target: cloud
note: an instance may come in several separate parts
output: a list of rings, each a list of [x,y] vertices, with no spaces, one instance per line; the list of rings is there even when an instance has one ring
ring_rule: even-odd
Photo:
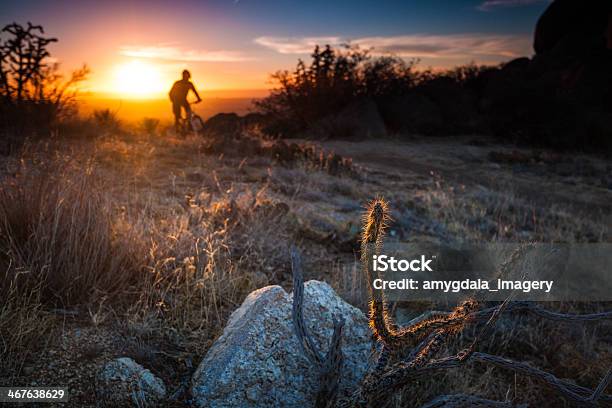
[[[476,8],[479,10],[484,11],[489,11],[496,8],[504,8],[513,7],[526,6],[535,4],[540,3],[549,3],[553,0],[486,0]]]
[[[304,38],[290,37],[284,38],[263,36],[255,39],[254,41],[258,44],[274,50],[282,54],[307,54],[313,51],[315,45],[325,45],[327,44],[337,46],[344,42],[340,37],[328,36],[330,37],[302,37]]]
[[[503,35],[477,34],[433,35],[424,35],[420,34],[384,37],[368,37],[349,39],[334,36],[326,37],[287,38],[275,37],[261,37],[254,39],[256,43],[284,54],[302,54],[311,53],[315,44],[337,46],[344,43],[349,43],[366,49],[373,48],[373,53],[391,53],[402,57],[417,58],[437,58],[498,57],[511,58],[530,53],[530,36],[516,35]]]
[[[236,51],[210,51],[204,50],[182,49],[178,47],[170,45],[160,45],[158,46],[124,46],[120,48],[119,54],[132,57],[158,59],[174,61],[193,62],[237,62],[246,61],[251,59]]]

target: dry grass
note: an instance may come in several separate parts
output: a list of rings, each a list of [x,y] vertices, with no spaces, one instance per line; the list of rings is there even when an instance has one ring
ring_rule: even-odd
[[[200,356],[223,327],[228,316],[251,290],[283,279],[286,254],[283,235],[287,205],[267,198],[265,182],[258,186],[244,185],[223,174],[235,173],[234,163],[227,169],[214,158],[198,159],[196,141],[157,140],[154,144],[147,139],[113,139],[103,138],[69,151],[63,146],[30,148],[9,166],[11,175],[5,178],[0,193],[0,294],[4,301],[0,310],[0,350],[6,375],[17,375],[29,352],[39,351],[33,345],[57,325],[54,310],[73,312],[95,326],[115,326],[129,334],[136,334],[140,349],[170,341]],[[159,167],[159,162],[182,157],[181,163]],[[209,179],[210,167],[217,167]]]
[[[567,207],[538,208],[505,188],[501,192],[465,190],[441,182],[432,186],[365,172],[357,176],[335,175],[311,161],[283,165],[272,157],[243,154],[206,154],[209,146],[196,139],[179,140],[123,131],[120,136],[93,138],[88,141],[26,148],[22,156],[13,159],[0,189],[0,294],[5,301],[0,305],[0,348],[3,378],[23,378],[23,364],[33,352],[40,360],[46,341],[57,342],[64,324],[90,328],[101,336],[114,337],[119,346],[99,351],[81,350],[81,354],[109,358],[128,354],[153,369],[174,391],[191,373],[232,312],[252,290],[268,284],[291,284],[288,246],[294,242],[305,255],[305,268],[314,278],[328,280],[346,300],[365,307],[365,287],[353,248],[338,243],[356,243],[361,205],[370,196],[392,190],[392,200],[399,205],[389,229],[390,238],[418,240],[431,225],[441,225],[450,238],[516,240],[525,238],[541,240],[604,240],[608,237],[599,220],[573,216]],[[559,376],[575,378],[589,386],[601,376],[601,367],[588,364],[594,354],[603,359],[610,356],[595,331],[574,332],[528,320],[496,333],[487,350],[536,362]],[[504,400],[540,402],[549,397],[538,385],[495,370],[473,369],[434,376],[396,398],[395,406],[413,406],[435,395],[459,391]],[[67,323],[54,309],[73,311],[76,317]],[[579,346],[571,351],[563,345],[570,342]],[[404,220],[422,220],[422,227]],[[548,342],[549,334],[554,332],[555,342]],[[540,350],[554,350],[542,357]],[[522,338],[518,345],[509,339]],[[457,343],[470,340],[459,336]]]
[[[265,215],[268,203],[245,199],[237,201],[229,197],[224,197],[211,203],[191,201],[187,208],[155,225],[149,220],[140,220],[134,223],[143,239],[148,236],[150,243],[146,260],[148,277],[139,297],[136,309],[139,313],[155,313],[166,321],[171,321],[173,327],[195,330],[218,328],[222,326],[229,310],[236,308],[248,292],[275,279],[273,274],[264,274],[266,270],[272,272],[277,259],[264,256],[272,251],[272,241],[260,238],[273,236],[276,218],[283,214],[273,214],[273,208]],[[283,252],[282,246],[277,248],[279,258]]]
[[[107,199],[96,186],[96,180],[87,163],[69,163],[58,165],[53,164],[34,169],[24,165],[16,177],[4,185],[0,193],[0,228],[4,270],[1,289],[3,294],[11,287],[18,291],[28,291],[38,287],[41,291],[41,301],[48,305],[67,307],[113,293],[139,279],[138,250],[134,245],[125,245],[113,230],[110,205]]]
[[[100,189],[89,164],[54,159],[48,162],[36,156],[36,160],[22,160],[14,177],[5,179],[0,190],[0,298],[4,299],[0,316],[0,332],[3,344],[2,361],[12,369],[18,369],[31,352],[44,345],[46,337],[53,323],[53,316],[46,312],[51,309],[64,309],[96,302],[106,298],[119,296],[125,288],[141,279],[143,270],[139,260],[142,248],[133,241],[126,242],[127,236],[117,234],[113,227],[110,202]]]
[[[438,180],[433,188],[418,195],[419,201],[429,216],[442,222],[447,230],[455,236],[462,236],[469,240],[492,240],[515,242],[534,240],[538,242],[606,242],[609,238],[609,226],[604,222],[602,223],[603,214],[590,213],[562,205],[551,203],[547,206],[539,205],[516,193],[511,185],[500,185],[495,189],[479,188],[475,190],[466,190],[465,186],[458,187],[443,180]]]
[[[9,288],[4,292],[0,306],[0,355],[2,359],[0,365],[0,371],[8,373],[19,372],[25,359],[44,346],[44,340],[51,329],[51,323],[47,318],[47,314],[40,303],[40,289],[35,287],[27,291],[18,291],[14,286]]]

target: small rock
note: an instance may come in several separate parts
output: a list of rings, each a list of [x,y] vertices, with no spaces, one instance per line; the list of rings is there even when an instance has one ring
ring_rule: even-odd
[[[158,404],[166,395],[166,389],[162,380],[130,358],[125,357],[116,359],[107,363],[98,374],[97,379],[96,391],[99,397],[107,403],[117,406],[133,405],[138,407],[154,405]]]

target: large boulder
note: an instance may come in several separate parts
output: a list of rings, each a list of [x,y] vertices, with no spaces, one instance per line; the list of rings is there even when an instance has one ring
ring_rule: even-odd
[[[578,40],[574,42],[574,46],[567,52],[578,52],[582,49],[591,47],[593,43],[597,43],[600,48],[609,47],[612,28],[608,25],[612,11],[612,6],[609,1],[599,1],[554,0],[538,20],[534,35],[534,49],[537,54],[544,54],[554,49],[562,41],[572,37]]]
[[[311,365],[302,352],[294,332],[291,315],[292,297],[279,286],[269,286],[252,292],[231,316],[222,336],[215,342],[193,375],[191,389],[195,404],[201,407],[312,407],[318,385],[317,370]],[[323,353],[327,352],[333,329],[333,316],[342,316],[345,322],[342,340],[342,348],[344,355],[343,373],[339,392],[345,395],[355,388],[365,373],[372,344],[367,319],[362,312],[343,301],[328,284],[317,281],[305,282],[304,320],[316,344]]]
[[[166,389],[162,380],[130,358],[122,357],[111,361],[104,365],[97,376],[96,392],[100,400],[109,406],[156,406],[162,402],[166,395]]]
[[[270,120],[267,116],[261,113],[255,112],[251,112],[242,117],[243,125],[248,128],[259,126],[260,127],[265,127]]]
[[[467,133],[471,132],[478,126],[480,119],[477,109],[477,99],[475,93],[471,90],[466,81],[462,84],[451,77],[438,77],[429,81],[419,90],[438,107],[442,117],[440,125],[440,129],[441,133],[450,134],[454,135],[458,132],[463,132]]]
[[[218,113],[204,122],[201,132],[206,136],[218,136],[226,138],[237,137],[239,136],[243,128],[243,118],[235,113]]]

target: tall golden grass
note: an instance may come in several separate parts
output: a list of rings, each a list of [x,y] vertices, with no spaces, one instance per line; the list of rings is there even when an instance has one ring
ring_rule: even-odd
[[[251,290],[269,283],[269,277],[262,270],[271,270],[270,264],[277,261],[270,253],[283,246],[266,237],[278,237],[275,206],[256,190],[239,199],[231,192],[222,191],[205,199],[194,199],[185,205],[167,202],[162,193],[150,197],[141,191],[129,194],[129,201],[138,208],[124,209],[125,197],[115,190],[117,181],[101,168],[100,152],[35,153],[23,158],[15,175],[5,178],[0,189],[0,299],[0,352],[4,364],[16,370],[53,326],[54,311],[68,311],[80,316],[89,316],[96,325],[112,317],[153,329],[204,331],[209,339],[219,333],[229,314]],[[132,159],[112,154],[115,169],[125,169],[119,161]]]
[[[142,271],[133,245],[127,245],[113,231],[112,212],[108,199],[96,185],[97,180],[86,163],[84,168],[73,163],[44,165],[42,169],[27,169],[4,185],[0,193],[0,244],[2,249],[4,266],[0,290],[3,294],[12,288],[18,292],[40,288],[40,300],[47,305],[65,307],[93,300],[97,297],[115,293],[139,279]]]

